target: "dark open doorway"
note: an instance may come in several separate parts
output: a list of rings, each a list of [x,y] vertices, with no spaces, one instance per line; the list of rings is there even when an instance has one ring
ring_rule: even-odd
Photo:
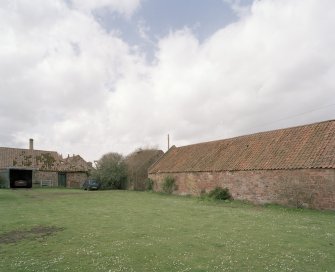
[[[32,170],[11,169],[10,169],[9,173],[10,183],[10,187],[13,188],[31,188],[32,186]]]

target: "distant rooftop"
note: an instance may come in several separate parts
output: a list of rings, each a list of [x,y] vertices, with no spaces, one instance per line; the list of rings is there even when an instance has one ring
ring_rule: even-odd
[[[0,169],[12,168],[27,169],[33,169],[49,171],[67,171],[69,172],[88,171],[88,163],[82,158],[78,154],[64,159],[61,155],[54,151],[46,151],[30,149],[20,149],[16,148],[0,147]]]

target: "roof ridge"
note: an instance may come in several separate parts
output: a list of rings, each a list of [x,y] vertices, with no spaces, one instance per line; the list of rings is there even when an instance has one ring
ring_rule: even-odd
[[[329,121],[317,122],[312,124],[308,124],[262,132],[225,139],[194,144],[175,148],[173,152],[167,152],[153,165],[149,168],[149,173],[166,172],[229,171],[256,170],[287,169],[335,168],[335,155],[327,149],[335,150],[335,120],[327,120]]]
[[[58,153],[57,151],[46,150],[32,149],[22,148],[6,147],[0,147],[0,149],[9,149],[13,150],[26,151],[32,151],[47,152]]]
[[[159,163],[162,158],[166,155],[172,150],[177,148],[174,144],[173,146],[164,153],[163,151],[163,154],[151,165],[148,169],[149,174],[151,170],[152,169],[153,169],[155,165]]]
[[[199,145],[211,143],[213,143],[225,141],[232,140],[240,138],[248,137],[261,134],[271,133],[275,133],[281,131],[289,130],[293,130],[299,128],[317,125],[329,122],[329,123],[334,122],[335,122],[335,119],[331,119],[329,120],[328,120],[312,123],[294,126],[295,127],[288,127],[271,130],[257,132],[238,136],[221,139],[208,141],[203,142],[199,143],[190,144],[178,147],[177,148],[189,147]]]

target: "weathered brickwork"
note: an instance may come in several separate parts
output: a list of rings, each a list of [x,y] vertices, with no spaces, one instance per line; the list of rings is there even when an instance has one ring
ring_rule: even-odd
[[[69,188],[79,188],[81,183],[87,178],[87,175],[92,168],[92,164],[87,162],[80,155],[75,155],[64,158],[55,151],[51,151],[37,150],[33,149],[33,139],[29,139],[29,149],[20,149],[16,148],[0,147],[0,171],[4,180],[1,185],[7,188],[16,187],[15,183],[13,179],[19,180],[22,179],[27,181],[25,188],[45,186],[53,186],[51,187],[65,186]]]
[[[33,187],[40,187],[41,185],[41,181],[51,181],[52,185],[52,187],[57,187],[58,185],[58,173],[53,171],[33,171],[33,178],[32,176]]]
[[[46,171],[33,171],[33,187],[40,187],[41,185],[41,181],[51,181],[52,188],[53,187],[58,187],[58,172]],[[69,172],[67,173],[66,174],[66,187],[69,188],[80,188],[82,183],[87,179],[87,174],[84,172]]]
[[[81,186],[87,178],[87,174],[83,172],[71,172],[66,174],[67,178],[67,187],[72,188],[80,188]]]
[[[335,169],[299,169],[295,170],[268,170],[246,171],[199,172],[149,174],[149,177],[154,180],[154,190],[161,191],[163,181],[166,176],[172,176],[176,179],[177,189],[176,194],[185,194],[198,195],[203,191],[208,192],[217,186],[230,188],[229,189],[234,199],[245,200],[255,203],[276,203],[291,206],[301,206],[319,209],[324,209],[335,210]]]

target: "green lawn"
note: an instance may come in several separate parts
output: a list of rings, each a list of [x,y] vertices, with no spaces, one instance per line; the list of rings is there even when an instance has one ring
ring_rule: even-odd
[[[123,191],[105,191],[89,192],[71,189],[26,189],[21,190],[0,190],[0,272],[19,271],[335,271],[335,213],[306,210],[288,209],[280,207],[260,207],[239,203],[202,202],[195,198],[160,195],[154,193]]]

